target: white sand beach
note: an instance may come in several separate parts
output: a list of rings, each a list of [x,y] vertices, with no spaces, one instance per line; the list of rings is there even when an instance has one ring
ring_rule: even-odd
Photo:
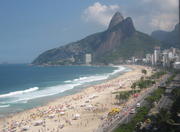
[[[131,84],[137,80],[139,80],[143,75],[141,71],[142,69],[146,69],[148,71],[147,75],[150,75],[152,73],[152,69],[148,67],[132,65],[128,67],[133,68],[133,70],[117,77],[113,79],[109,80],[104,83],[96,85],[86,88],[80,92],[75,94],[63,97],[50,102],[46,105],[21,112],[8,117],[0,118],[0,132],[7,132],[11,131],[18,132],[24,131],[31,132],[73,132],[71,131],[78,132],[91,132],[95,131],[98,127],[107,117],[108,112],[113,108],[116,107],[120,108],[122,106],[116,105],[117,100],[115,98],[115,94],[111,94],[116,91],[124,91],[131,90]],[[134,98],[132,97],[125,103],[129,103]]]

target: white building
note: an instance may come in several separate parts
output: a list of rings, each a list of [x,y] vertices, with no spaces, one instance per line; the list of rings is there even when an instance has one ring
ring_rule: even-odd
[[[170,65],[169,57],[168,56],[168,52],[164,51],[166,52],[163,52],[163,67],[166,67]]]
[[[155,58],[153,53],[151,57],[151,63],[153,67],[155,64]]]
[[[157,64],[160,59],[160,55],[161,51],[160,52],[160,47],[155,47],[154,52],[154,60],[155,66]]]
[[[147,63],[150,63],[152,59],[152,55],[150,54],[146,54],[146,59]]]
[[[171,60],[175,59],[174,58],[173,52],[169,52],[168,55],[169,59]]]
[[[137,58],[133,57],[132,58],[132,62],[135,63],[135,59]]]
[[[172,48],[173,57],[174,56],[176,56],[176,48]]]
[[[90,63],[91,65],[92,59],[92,55],[88,53],[86,54],[85,55],[85,64],[89,65]]]
[[[180,69],[180,62],[175,62],[173,67],[175,68],[173,69]]]

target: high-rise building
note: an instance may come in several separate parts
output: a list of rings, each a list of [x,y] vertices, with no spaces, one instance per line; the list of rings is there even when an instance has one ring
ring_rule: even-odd
[[[92,63],[92,55],[90,53],[86,53],[88,54],[85,54],[85,64],[89,65],[90,64]]]
[[[168,52],[164,51],[163,54],[163,67],[168,67],[170,64],[168,54]]]
[[[153,67],[155,64],[155,58],[153,53],[151,57],[151,63]]]
[[[157,64],[160,59],[160,55],[161,51],[160,52],[160,47],[155,47],[154,52],[154,62],[156,66]]]
[[[132,63],[135,63],[135,59],[136,59],[133,55],[132,59]]]
[[[175,62],[173,66],[173,68],[178,69],[180,69],[180,62]]]
[[[146,59],[147,63],[150,63],[152,59],[152,55],[150,54],[146,54]]]

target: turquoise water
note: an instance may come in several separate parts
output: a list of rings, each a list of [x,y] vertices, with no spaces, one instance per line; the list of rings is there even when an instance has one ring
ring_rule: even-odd
[[[17,65],[0,65],[0,114],[1,116],[12,113],[35,107],[46,103],[49,101],[61,96],[66,96],[64,95],[72,94],[79,91],[83,88],[93,84],[98,83],[116,76],[118,74],[128,71],[129,69],[125,67],[120,66],[120,67],[96,66],[56,66],[49,67],[31,66],[23,64]]]

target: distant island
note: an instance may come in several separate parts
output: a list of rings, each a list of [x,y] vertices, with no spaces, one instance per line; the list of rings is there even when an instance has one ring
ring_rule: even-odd
[[[46,51],[39,55],[32,63],[32,64],[37,65],[66,65],[97,64],[111,64],[109,63],[118,64],[122,63],[126,60],[129,59],[133,56],[135,57],[139,57],[139,58],[144,56],[148,53],[152,53],[155,46],[159,46],[166,47],[162,42],[152,35],[152,37],[144,33],[137,31],[134,26],[132,18],[129,17],[125,18],[122,16],[120,12],[116,12],[112,18],[109,25],[108,29],[102,32],[93,34],[84,38],[84,39],[80,40],[76,42],[73,42],[63,46]]]

